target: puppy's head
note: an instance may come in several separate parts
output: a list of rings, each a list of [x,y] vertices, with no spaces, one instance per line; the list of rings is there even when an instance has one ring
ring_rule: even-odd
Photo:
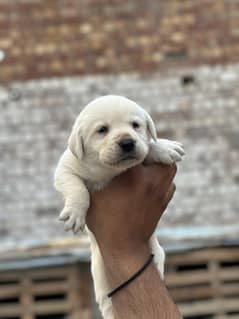
[[[96,166],[98,164],[122,171],[126,169],[142,162],[148,153],[149,143],[152,138],[156,140],[156,131],[152,120],[146,111],[141,108],[134,102],[124,97],[118,96],[111,95],[98,98],[87,105],[80,114],[76,121],[69,139],[69,147],[74,155],[80,160],[93,162]]]

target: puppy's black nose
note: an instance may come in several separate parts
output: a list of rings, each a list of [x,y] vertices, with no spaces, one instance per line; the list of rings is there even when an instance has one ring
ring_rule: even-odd
[[[119,142],[119,145],[124,152],[129,152],[133,150],[134,150],[135,146],[135,141],[133,139],[127,138],[129,139],[124,139]]]

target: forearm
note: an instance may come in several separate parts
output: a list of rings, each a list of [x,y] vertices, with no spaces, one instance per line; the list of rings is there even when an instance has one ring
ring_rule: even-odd
[[[117,319],[136,319],[156,319],[160,318],[165,319],[180,319],[181,317],[162,280],[161,279],[159,273],[152,262],[143,273],[127,286],[115,294],[112,298],[113,308]],[[106,272],[112,288],[116,287],[120,284],[125,281],[139,269],[140,269],[150,255],[150,250],[147,248],[143,248],[140,252],[129,254],[119,254],[104,256]]]
[[[176,166],[139,166],[130,170],[114,179],[109,187],[102,191],[93,193],[91,204],[91,208],[87,214],[87,223],[88,227],[94,234],[100,249],[104,262],[104,269],[110,286],[112,290],[126,281],[142,267],[148,259],[151,253],[148,243],[157,225],[159,220],[171,199],[175,190],[175,186],[172,181],[176,173]],[[120,319],[180,319],[181,317],[174,303],[169,295],[159,274],[152,263],[143,273],[121,290],[112,296],[113,309],[115,313],[115,318]]]

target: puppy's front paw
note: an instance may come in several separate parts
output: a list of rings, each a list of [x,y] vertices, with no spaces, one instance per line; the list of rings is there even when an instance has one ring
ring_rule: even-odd
[[[149,156],[150,162],[160,162],[166,164],[172,164],[176,162],[181,161],[183,156],[185,155],[185,152],[182,144],[176,141],[173,141],[165,139],[160,139],[156,141],[158,142],[153,143],[151,148],[149,152]]]
[[[59,217],[59,220],[64,222],[64,227],[65,231],[67,231],[72,230],[75,234],[79,232],[80,230],[83,231],[85,227],[85,212],[81,212],[83,211],[79,208],[74,208],[65,206]]]

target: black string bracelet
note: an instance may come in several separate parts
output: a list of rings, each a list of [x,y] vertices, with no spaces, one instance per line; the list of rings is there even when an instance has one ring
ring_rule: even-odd
[[[119,286],[110,292],[107,296],[110,298],[116,293],[125,287],[133,281],[144,272],[145,269],[149,266],[153,259],[154,255],[152,253],[145,264],[144,264],[142,268],[137,271],[136,273],[125,282],[123,283]]]

